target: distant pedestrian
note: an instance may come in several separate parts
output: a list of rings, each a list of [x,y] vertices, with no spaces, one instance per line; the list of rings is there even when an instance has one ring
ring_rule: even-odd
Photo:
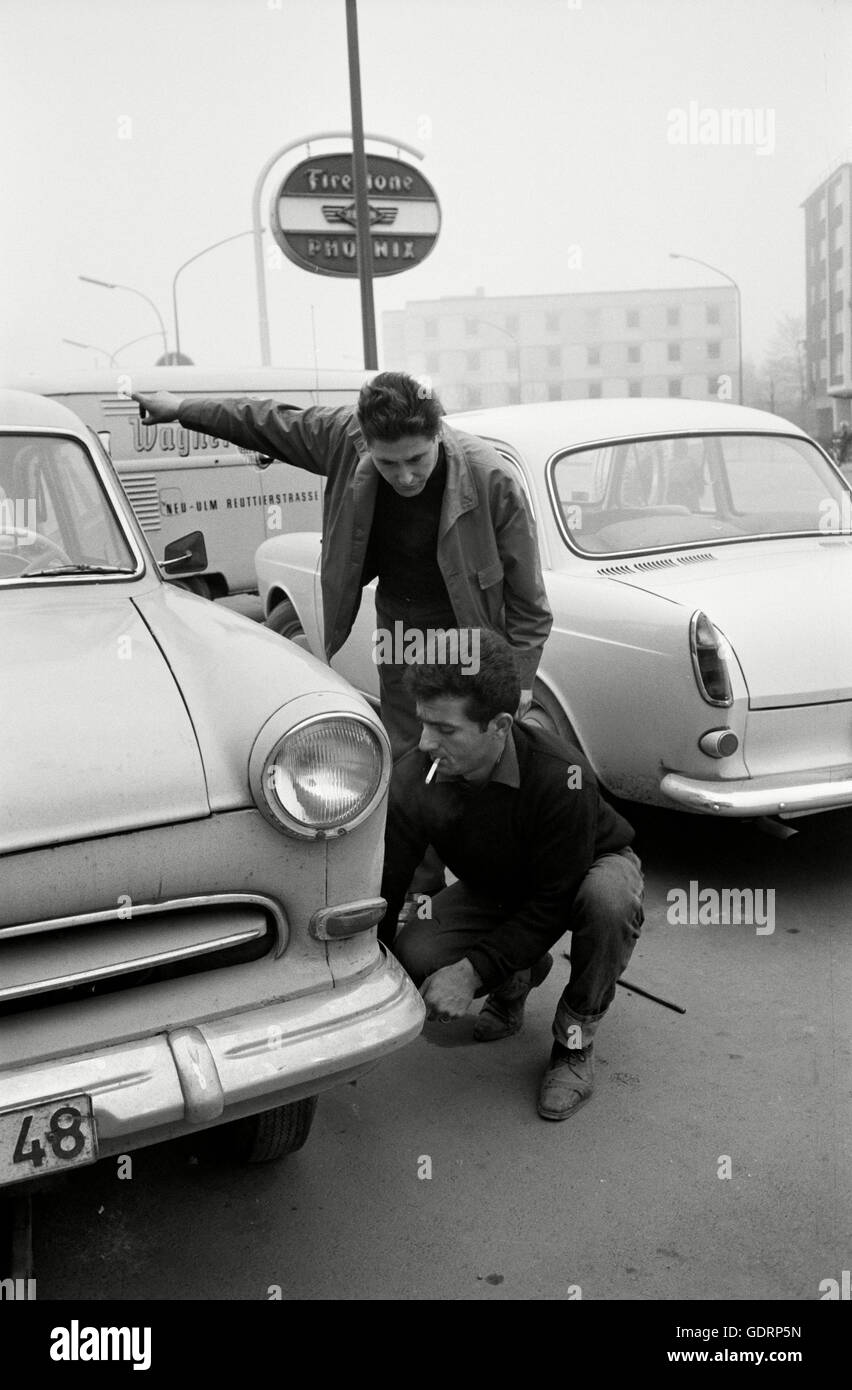
[[[842,421],[837,433],[832,440],[833,451],[838,465],[847,462],[852,454],[852,431],[848,422]]]

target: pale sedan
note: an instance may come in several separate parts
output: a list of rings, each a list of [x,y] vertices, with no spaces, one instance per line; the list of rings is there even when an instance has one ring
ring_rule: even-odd
[[[852,804],[852,490],[825,452],[797,427],[771,414],[723,403],[645,398],[558,402],[483,410],[448,417],[452,426],[492,441],[507,470],[521,482],[536,522],[546,585],[555,620],[535,685],[531,720],[567,736],[584,751],[605,789],[627,800],[733,817],[790,816]],[[301,534],[266,540],[256,555],[259,587],[270,627],[322,654],[318,534]],[[331,664],[374,701],[376,696],[374,584],[366,588],[353,633]]]
[[[370,706],[336,673],[247,619],[165,582],[99,440],[68,408],[25,393],[0,391],[0,877],[0,1189],[168,1138],[211,1130],[233,1154],[261,1162],[300,1148],[310,1128],[319,1092],[356,1078],[420,1032],[425,1014],[421,998],[397,962],[378,945],[376,927],[387,905],[379,895],[391,750]],[[162,568],[176,575],[204,568],[203,542],[196,532],[168,546]]]

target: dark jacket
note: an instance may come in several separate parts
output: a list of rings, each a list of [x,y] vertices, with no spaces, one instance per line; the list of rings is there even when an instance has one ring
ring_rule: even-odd
[[[570,910],[581,882],[597,857],[626,848],[633,841],[633,828],[602,798],[593,772],[578,749],[544,731],[515,721],[508,747],[490,780],[480,788],[466,788],[454,780],[424,782],[431,759],[415,748],[395,762],[390,788],[382,893],[389,905],[384,924],[394,924],[413,874],[428,844],[467,889],[506,912],[503,922],[487,930],[466,954],[489,990],[515,971],[532,965],[568,929]],[[392,929],[381,934],[390,941]]]
[[[516,653],[524,689],[530,689],[552,621],[542,579],[534,524],[520,486],[504,468],[491,445],[443,424],[442,433],[447,469],[436,557],[460,628],[481,626],[502,632]],[[272,456],[325,477],[321,578],[326,656],[329,660],[347,640],[360,605],[362,576],[379,479],[352,408],[333,407],[286,408],[273,401],[203,399],[183,404],[180,424]]]

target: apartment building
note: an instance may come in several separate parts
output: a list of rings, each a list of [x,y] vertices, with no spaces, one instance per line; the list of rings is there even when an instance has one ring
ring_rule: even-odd
[[[736,291],[729,285],[705,287],[494,297],[479,289],[472,295],[409,302],[403,309],[383,313],[383,365],[430,379],[448,410],[522,402],[595,397],[650,396],[739,399]]]
[[[836,167],[804,201],[805,229],[806,315],[806,361],[808,393],[815,418],[810,427],[820,438],[828,438],[843,420],[851,423],[850,402],[852,395],[852,164],[845,162]]]

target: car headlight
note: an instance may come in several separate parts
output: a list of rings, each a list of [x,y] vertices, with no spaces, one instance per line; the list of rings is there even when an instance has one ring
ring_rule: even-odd
[[[390,752],[385,736],[365,717],[350,713],[316,714],[295,724],[273,741],[261,735],[253,748],[249,769],[251,791],[260,810],[275,826],[301,838],[316,839],[334,837],[348,832],[368,816],[384,793],[390,777]]]

